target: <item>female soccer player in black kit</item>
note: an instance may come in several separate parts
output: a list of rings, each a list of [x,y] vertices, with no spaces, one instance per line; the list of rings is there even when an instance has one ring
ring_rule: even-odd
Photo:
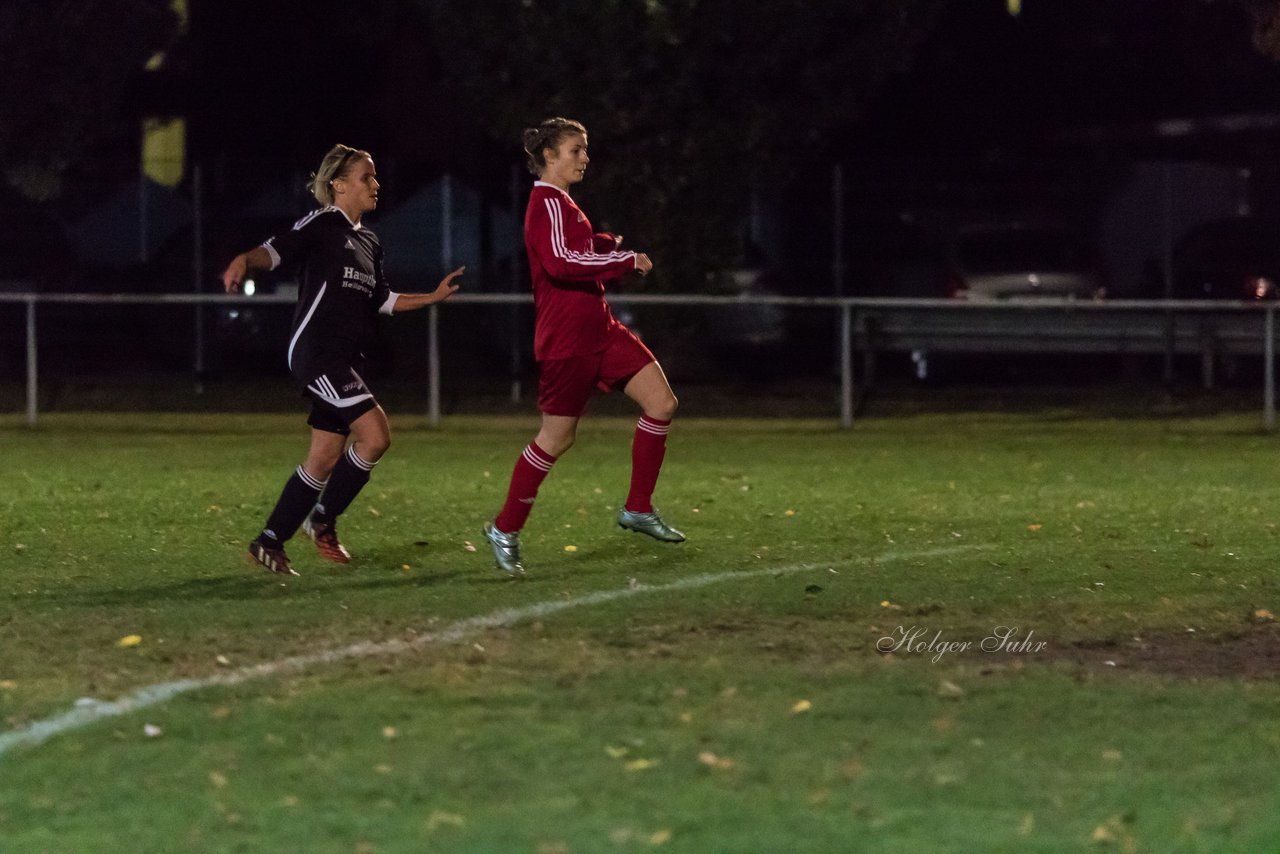
[[[283,545],[301,526],[327,560],[349,563],[350,555],[337,538],[335,521],[369,480],[371,471],[390,445],[389,421],[360,376],[363,352],[375,332],[376,315],[412,310],[446,300],[460,287],[453,282],[465,268],[450,272],[432,293],[400,294],[390,290],[383,271],[383,254],[377,236],[361,224],[362,215],[377,208],[379,186],[372,157],[367,152],[338,144],[326,154],[309,187],[322,207],[299,220],[291,229],[234,258],[221,276],[227,292],[237,292],[250,269],[299,268],[299,295],[288,352],[288,367],[310,401],[311,444],[306,460],[288,480],[261,533],[249,545],[249,557],[268,571],[296,576]]]

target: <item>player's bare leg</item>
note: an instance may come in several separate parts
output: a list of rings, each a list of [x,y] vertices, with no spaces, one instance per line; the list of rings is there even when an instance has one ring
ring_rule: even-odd
[[[637,424],[632,447],[632,473],[630,490],[624,506],[618,513],[618,524],[621,528],[641,533],[664,542],[683,542],[686,538],[683,533],[666,523],[652,504],[651,499],[665,455],[666,435],[679,403],[657,361],[648,364],[633,376],[624,387],[624,392],[639,404],[643,413]]]

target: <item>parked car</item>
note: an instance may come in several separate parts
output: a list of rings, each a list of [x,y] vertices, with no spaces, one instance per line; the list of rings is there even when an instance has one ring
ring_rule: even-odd
[[[1277,284],[1280,280],[1280,228],[1251,217],[1237,217],[1211,221],[1193,228],[1175,245],[1173,255],[1173,294],[1175,298],[1193,299],[1265,300],[1277,298]]]
[[[1101,272],[1100,255],[1089,242],[1062,224],[1014,220],[970,225],[957,230],[951,244],[951,262],[954,275],[952,296],[973,300],[1021,298],[1098,299],[1106,294]]]

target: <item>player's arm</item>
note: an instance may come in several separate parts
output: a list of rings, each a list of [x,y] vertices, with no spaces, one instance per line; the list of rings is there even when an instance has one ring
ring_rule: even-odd
[[[623,240],[622,235],[616,235],[609,232],[596,233],[593,237],[593,245],[596,252],[609,252],[620,249]]]
[[[594,234],[590,244],[581,233],[575,238],[578,246],[589,247],[582,250],[571,248],[570,238],[566,235],[564,223],[576,214],[554,197],[546,197],[532,205],[526,231],[526,241],[549,276],[554,280],[578,282],[617,278],[639,268],[637,253],[613,250],[606,252],[594,252]]]
[[[459,289],[460,285],[453,282],[466,270],[464,266],[456,269],[443,278],[434,291],[427,293],[403,294],[389,291],[389,298],[384,305],[388,314],[415,310],[430,305],[445,301]]]
[[[265,246],[261,245],[236,256],[230,263],[222,275],[222,279],[226,293],[236,293],[240,291],[241,284],[251,270],[269,270],[274,268],[274,260]]]
[[[253,270],[275,270],[283,264],[294,265],[324,239],[326,225],[324,217],[311,214],[298,221],[291,230],[272,237],[260,245],[237,256],[231,261],[223,275],[224,287],[228,293],[237,292],[247,273]]]

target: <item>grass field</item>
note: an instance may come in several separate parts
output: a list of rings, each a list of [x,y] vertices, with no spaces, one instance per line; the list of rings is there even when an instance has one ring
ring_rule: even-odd
[[[529,579],[513,583],[494,569],[478,529],[500,504],[512,462],[535,428],[532,418],[450,418],[435,432],[410,419],[393,420],[397,441],[341,527],[357,560],[347,568],[322,563],[303,539],[290,544],[301,578],[288,580],[251,569],[242,554],[305,446],[297,416],[48,414],[34,432],[1,419],[0,562],[0,851],[578,852],[663,850],[696,852],[1273,851],[1280,836],[1278,583],[1280,503],[1276,438],[1258,433],[1256,413],[1209,418],[1099,419],[1047,414],[957,414],[871,419],[846,432],[828,422],[684,420],[673,430],[657,503],[691,540],[669,547],[615,529],[611,520],[625,488],[631,419],[587,419],[577,446],[551,473],[524,536]]]

